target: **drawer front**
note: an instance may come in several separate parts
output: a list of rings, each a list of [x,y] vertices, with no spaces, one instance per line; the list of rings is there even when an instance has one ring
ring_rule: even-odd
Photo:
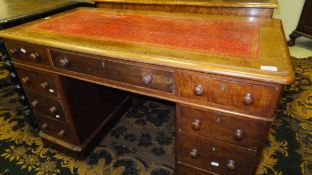
[[[5,44],[10,56],[12,59],[13,60],[19,62],[19,61],[23,62],[27,64],[35,64],[39,65],[50,66],[51,65],[49,60],[48,53],[47,49],[44,48],[37,45],[13,41],[5,41]]]
[[[258,144],[263,140],[265,128],[267,128],[270,126],[270,122],[261,122],[256,120],[248,119],[227,114],[213,111],[209,110],[199,110],[180,106],[179,123],[179,128],[180,130],[189,134],[207,137],[218,140],[230,143],[236,144],[254,149],[256,149]]]
[[[55,78],[56,77],[47,73],[44,73],[40,71],[36,71],[32,69],[28,68],[22,68],[16,67],[16,69],[19,79],[25,90],[31,91],[42,94],[43,95],[51,98],[55,98],[59,96],[56,87]]]
[[[45,115],[49,117],[59,121],[66,122],[66,118],[64,114],[62,106],[60,102],[46,98],[42,96],[26,91],[26,94],[33,111],[36,113],[40,113]]]
[[[132,64],[121,62],[116,62],[111,60],[97,59],[80,55],[69,54],[56,51],[51,51],[52,60],[55,67],[72,71],[89,75],[93,75],[99,77],[111,80],[151,89],[173,93],[173,72],[152,68],[139,66]]]
[[[79,144],[74,138],[73,134],[70,130],[66,124],[47,118],[46,116],[37,114],[36,116],[40,127],[41,131],[46,134],[56,138],[67,142],[73,144]]]
[[[214,172],[214,174],[201,170],[197,169],[197,168],[186,165],[179,163],[178,162],[176,169],[177,172],[174,174],[179,175],[216,175]]]
[[[191,101],[197,101],[201,103],[207,104],[212,103],[216,104],[230,107],[235,109],[259,116],[268,117],[273,117],[274,112],[276,107],[281,88],[278,86],[274,87],[262,85],[251,84],[238,81],[234,80],[223,79],[219,77],[209,77],[207,74],[207,77],[200,76],[194,75],[190,75],[186,73],[177,73],[177,79],[178,95],[186,98]]]
[[[226,175],[238,174],[242,175],[246,175],[250,174],[252,164],[257,162],[253,162],[255,158],[255,151],[243,148],[233,145],[205,138],[192,136],[179,132],[178,141],[178,161],[184,163],[215,173]]]

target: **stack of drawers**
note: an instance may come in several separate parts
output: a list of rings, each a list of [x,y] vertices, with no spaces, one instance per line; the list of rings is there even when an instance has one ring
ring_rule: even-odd
[[[40,135],[45,143],[52,147],[63,150],[68,154],[81,159],[86,156],[103,136],[112,123],[120,117],[127,108],[128,95],[116,90],[65,77],[52,73],[52,62],[50,58],[50,51],[48,48],[22,42],[8,41],[6,46],[13,61],[20,81],[25,92],[28,101],[35,115],[41,130]],[[104,106],[99,108],[99,105]]]
[[[30,104],[39,124],[39,126],[44,133],[56,138],[67,142],[73,144],[79,144],[79,141],[73,137],[74,128],[70,127],[67,122],[67,118],[63,108],[64,104],[62,102],[61,97],[61,93],[58,89],[57,81],[58,82],[58,75],[54,75],[47,72],[41,71],[27,67],[27,65],[41,67],[48,67],[51,65],[48,58],[48,51],[45,49],[38,46],[20,43],[10,42],[6,44],[11,57],[15,61],[20,62],[26,65],[26,67],[22,66],[16,66],[16,70],[19,79],[23,87],[29,103]],[[64,98],[63,102],[67,101]]]
[[[196,75],[189,73],[180,72],[177,75],[181,81],[177,81],[178,95],[187,99],[188,101],[201,103],[209,109],[185,105],[177,104],[177,158],[178,174],[189,174],[196,172],[195,174],[246,175],[254,173],[264,142],[274,114],[273,110],[275,108],[280,91],[280,87],[268,84],[258,83],[251,83],[243,80],[217,76],[208,74],[204,76]]]
[[[68,127],[66,116],[63,109],[63,105],[60,99],[59,91],[57,89],[56,80],[57,82],[57,77],[50,74],[38,71],[31,70],[27,68],[21,68],[17,67],[16,69],[20,80],[24,88],[26,95],[39,124],[39,125],[43,132],[61,140],[74,144],[78,144],[77,140],[72,137],[72,132],[69,126]]]

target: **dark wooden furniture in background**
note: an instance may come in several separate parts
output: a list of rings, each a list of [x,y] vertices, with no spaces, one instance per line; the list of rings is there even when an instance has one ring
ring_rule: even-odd
[[[288,45],[291,46],[295,45],[295,40],[299,37],[304,36],[308,38],[312,39],[312,0],[305,0],[305,2],[302,11],[297,28],[289,35],[290,39],[288,42]]]
[[[53,0],[44,1],[40,0],[8,0],[0,0],[0,30],[25,23],[34,20],[45,17],[78,7],[89,7],[94,6],[94,3],[88,2],[75,1]],[[14,67],[11,63],[10,58],[7,52],[2,40],[0,40],[0,62],[4,61],[4,64],[10,73],[10,79],[2,80],[4,82],[0,82],[0,88],[1,85],[14,83],[14,84],[19,95],[19,99],[21,103],[25,106],[25,114],[28,118],[33,128],[38,129],[37,123],[31,110],[29,106],[28,102],[21,85],[17,78],[16,72]]]
[[[41,136],[44,142],[68,150],[75,155],[84,156],[92,146],[109,127],[111,119],[117,119],[127,107],[128,92],[170,101],[176,103],[176,172],[183,175],[192,174],[247,175],[255,173],[269,128],[276,115],[275,111],[284,85],[292,83],[294,76],[287,47],[280,20],[268,18],[258,18],[242,17],[173,13],[162,13],[143,11],[125,11],[106,9],[81,8],[75,10],[2,31],[0,37],[4,39],[20,78],[33,107],[37,114],[42,129]],[[112,98],[116,99],[115,104],[108,104]],[[94,131],[89,128],[97,124]],[[85,122],[87,127],[83,128]]]
[[[242,16],[263,17],[267,17],[271,18],[273,14],[273,10],[279,6],[276,0],[220,0],[94,0],[98,7],[104,8],[117,9],[135,10],[158,11],[166,12],[185,13],[205,14],[216,15],[227,15]]]

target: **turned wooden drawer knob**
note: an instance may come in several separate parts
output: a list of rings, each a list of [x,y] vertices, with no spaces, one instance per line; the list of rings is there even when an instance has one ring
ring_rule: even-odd
[[[142,79],[144,84],[147,85],[151,84],[151,83],[153,79],[152,75],[148,74],[144,75]]]
[[[18,52],[19,51],[15,48],[11,48],[10,50],[9,48],[9,52],[12,54],[17,54]]]
[[[42,130],[43,129],[46,129],[48,125],[46,124],[48,123],[45,123],[41,125]]]
[[[235,161],[233,160],[228,160],[227,167],[229,170],[235,170],[236,166],[235,168]]]
[[[48,83],[46,82],[44,82],[39,85],[44,89],[48,88]]]
[[[69,62],[68,58],[64,57],[66,58],[62,58],[59,60],[59,64],[64,67],[65,65],[66,67],[69,63]]]
[[[41,56],[37,53],[31,53],[30,56],[31,59],[35,61],[38,61],[40,57]]]
[[[57,110],[55,106],[53,106],[49,108],[49,111],[54,114],[54,112],[55,114]]]
[[[242,140],[244,135],[243,136],[243,131],[240,129],[236,129],[234,132],[234,139],[240,141],[238,140]]]
[[[31,102],[32,107],[36,107],[38,104],[38,100],[35,100]]]
[[[202,85],[196,85],[194,89],[194,94],[197,96],[201,96],[203,94],[204,88],[203,89]]]
[[[62,130],[58,132],[57,135],[61,137],[62,136],[65,134],[65,130]]]
[[[196,149],[192,149],[190,153],[190,156],[193,158],[197,158],[199,155],[199,151]]]
[[[21,79],[23,84],[25,84],[29,82],[30,81],[29,77],[25,76],[27,77],[24,77]]]
[[[242,100],[243,104],[247,105],[251,105],[253,102],[253,97],[251,93],[245,93],[245,94]]]
[[[198,119],[194,119],[192,122],[191,126],[193,130],[200,130],[201,125],[201,121]]]

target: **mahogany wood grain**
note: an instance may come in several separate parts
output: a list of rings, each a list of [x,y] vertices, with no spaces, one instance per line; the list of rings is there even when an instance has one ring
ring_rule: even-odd
[[[55,139],[63,140],[67,142],[75,145],[79,145],[79,141],[74,138],[74,133],[69,129],[67,125],[62,122],[59,122],[55,120],[49,118],[44,115],[36,113],[37,117],[37,120],[41,129],[41,131],[51,136],[57,138]],[[62,134],[59,133],[63,132],[62,133]]]
[[[67,100],[69,109],[72,115],[72,123],[75,127],[80,140],[82,142],[89,137],[92,132],[102,124],[102,121],[105,121],[125,99],[128,95],[117,90],[93,84],[64,77],[60,77],[62,90],[64,95]]]
[[[267,136],[262,134],[267,129],[265,126],[270,124],[270,122],[262,122],[258,120],[253,120],[240,117],[223,113],[219,113],[214,111],[197,109],[181,105],[177,105],[177,108],[181,108],[176,111],[181,111],[177,114],[178,116],[178,124],[179,130],[186,133],[190,135],[200,136],[209,138],[233,144],[242,146],[256,150],[259,144],[263,142]],[[198,128],[194,128],[192,124],[196,124],[196,120],[200,126]],[[241,138],[237,138],[238,131],[241,131]]]
[[[46,97],[57,100],[59,96],[59,94],[56,87],[56,83],[55,81],[56,77],[55,75],[40,71],[26,67],[16,65],[15,67],[20,81],[22,84],[24,89],[27,91],[35,92],[40,94]],[[42,84],[43,84],[47,85],[43,87]],[[23,81],[23,80],[27,80],[28,81]]]
[[[143,11],[122,11],[107,9],[99,9],[81,8],[76,10],[54,16],[47,20],[39,20],[35,22],[4,30],[0,32],[0,36],[6,39],[17,40],[57,48],[59,48],[102,56],[143,63],[156,65],[165,67],[176,68],[236,77],[272,83],[284,84],[288,84],[294,81],[293,69],[290,65],[290,58],[282,29],[281,21],[276,19],[260,18],[255,18],[228,16],[207,15],[176,13],[153,12]],[[195,37],[198,44],[203,45],[213,38],[196,38],[200,35],[195,35],[201,20],[205,23],[212,22],[213,26],[219,25],[227,27],[226,34],[221,30],[216,29],[213,33],[217,32],[215,43],[220,50],[220,44],[225,43],[224,49],[220,54],[208,52],[209,53],[190,51],[186,42],[186,47],[178,47],[180,43],[175,45],[173,42],[170,48],[163,46],[153,45],[154,42],[147,41],[143,43],[138,42],[124,41],[128,38],[122,35],[123,41],[116,40],[99,37],[102,25],[106,30],[110,28],[109,24],[99,20],[92,21],[94,15],[97,20],[101,14],[108,15],[110,19],[114,16],[132,16],[148,18],[152,15],[154,19],[170,20],[166,25],[159,25],[159,22],[153,24],[157,27],[166,31],[160,35],[162,41],[169,35],[179,36],[189,30],[195,32],[191,36]],[[96,27],[89,32],[92,32],[91,37],[87,35],[88,31],[79,29],[78,33],[68,29],[69,24],[64,30],[64,25],[53,25],[55,22],[66,21],[72,22],[71,26],[78,26],[82,23],[78,20],[73,21],[69,20],[77,14],[82,14],[86,12],[93,14],[88,17],[84,16],[84,20]],[[234,57],[231,55],[242,53],[241,49],[235,50],[235,47],[240,48],[244,38],[253,38],[246,47],[257,46],[259,49],[257,59],[241,57]],[[145,37],[148,32],[153,32],[154,28],[150,30],[148,25],[140,25],[142,33],[138,32],[137,23],[128,23],[120,22],[117,27],[126,28],[129,26],[127,33],[132,33],[132,36]],[[193,21],[198,27],[180,30],[177,35],[169,29],[181,20],[184,21]],[[254,32],[248,33],[230,30],[238,26],[238,24],[243,24],[247,26],[254,26]],[[42,29],[40,26],[48,23],[49,29]],[[237,39],[232,40],[233,36],[238,36]],[[272,71],[266,69],[271,67]],[[230,35],[230,38],[223,36]],[[254,42],[259,43],[254,46]],[[232,49],[228,50],[229,45]],[[205,36],[209,36],[208,32]],[[240,43],[237,45],[232,43]]]
[[[183,163],[177,163],[176,167],[177,171],[176,170],[175,175],[216,175],[218,174],[208,172],[201,169],[199,169],[195,167],[193,167],[189,165],[187,165]]]
[[[208,7],[198,6],[186,5],[188,6],[180,5],[170,5],[148,4],[138,4],[122,3],[98,2],[97,7],[101,8],[112,9],[135,10],[158,11],[164,12],[185,13],[203,14],[216,15],[224,15],[241,16],[256,17],[260,17],[271,18],[273,14],[274,9],[270,8],[254,8],[232,7]]]
[[[10,41],[5,43],[11,59],[13,60],[17,60],[30,64],[36,64],[46,66],[50,66],[50,63],[48,59],[48,55],[49,55],[47,50],[40,46],[26,43],[13,41]]]
[[[28,24],[1,31],[0,35],[6,43],[14,41],[47,51],[47,58],[51,66],[46,66],[16,59],[12,62],[19,67],[55,75],[56,88],[67,120],[67,129],[71,132],[72,142],[57,138],[54,133],[49,134],[43,131],[40,135],[45,143],[52,145],[79,157],[90,150],[101,138],[126,109],[127,94],[111,88],[166,100],[177,103],[176,113],[176,158],[177,172],[181,174],[195,172],[207,174],[245,175],[254,173],[270,126],[270,122],[274,120],[277,103],[280,97],[283,85],[293,82],[294,76],[280,20],[274,19],[176,13],[81,8]],[[212,24],[216,31],[197,34],[200,24]],[[228,6],[217,5],[211,6],[221,8],[244,8],[239,4],[229,2]],[[103,31],[117,32],[115,36],[103,35]],[[119,20],[112,26],[108,22],[116,16]],[[199,43],[187,42],[188,34]],[[85,30],[85,25],[93,26],[92,30]],[[142,24],[138,19],[144,19],[149,25]],[[174,24],[187,24],[187,27],[178,27]],[[72,22],[62,26],[62,21]],[[246,27],[236,27],[243,23]],[[190,25],[189,21],[193,21],[195,25]],[[112,30],[118,26],[121,30]],[[210,38],[212,32],[216,37]],[[216,119],[214,115],[223,116]],[[252,5],[247,8],[258,8]],[[273,8],[267,5],[262,8]],[[201,46],[201,50],[193,49]],[[196,131],[190,128],[190,121],[192,126]],[[72,31],[75,26],[79,29]]]
[[[35,113],[36,116],[37,113],[41,113],[50,118],[56,120],[66,123],[66,117],[63,111],[62,105],[61,102],[44,97],[33,92],[29,91],[26,90],[25,92],[26,94],[32,109]]]
[[[179,131],[178,136],[178,161],[206,170],[219,174],[228,175],[246,175],[251,173],[251,167],[247,163],[254,162],[256,152],[245,148],[205,138],[198,136],[191,136]],[[235,161],[233,162],[234,166],[233,169],[229,169],[228,165],[230,161]],[[195,148],[197,152],[197,156],[192,156],[191,153]]]
[[[273,117],[275,110],[281,91],[281,87],[277,85],[259,85],[252,83],[248,83],[248,81],[243,82],[239,80],[232,79],[228,77],[219,77],[212,75],[196,75],[181,71],[176,73],[177,89],[177,94],[185,98],[190,101],[197,101],[201,103],[207,103],[205,104],[213,103],[221,105],[225,107],[233,107],[239,110],[255,115],[260,115],[264,117]],[[201,93],[196,95],[195,89],[200,87]],[[246,100],[247,96],[250,98]]]
[[[57,68],[68,70],[89,75],[93,75],[111,80],[134,85],[139,86],[146,88],[154,89],[171,93],[174,93],[173,76],[174,76],[173,72],[168,71],[164,70],[147,67],[140,66],[124,62],[114,61],[110,58],[104,58],[98,59],[81,55],[67,53],[56,51],[51,51],[53,65]],[[145,84],[143,78],[149,75],[151,76],[151,82]],[[66,65],[61,65],[60,60],[67,59],[69,63]]]
[[[74,145],[55,138],[42,132],[40,132],[40,135],[44,144],[49,147],[59,150],[63,152],[67,155],[69,155],[80,160],[82,160],[86,158],[86,157],[93,149],[103,137],[115,124],[118,120],[129,108],[131,104],[131,101],[127,97],[122,103],[118,105],[112,113],[103,121],[101,123],[99,127],[94,129],[93,133],[86,139],[84,141],[81,145]]]

